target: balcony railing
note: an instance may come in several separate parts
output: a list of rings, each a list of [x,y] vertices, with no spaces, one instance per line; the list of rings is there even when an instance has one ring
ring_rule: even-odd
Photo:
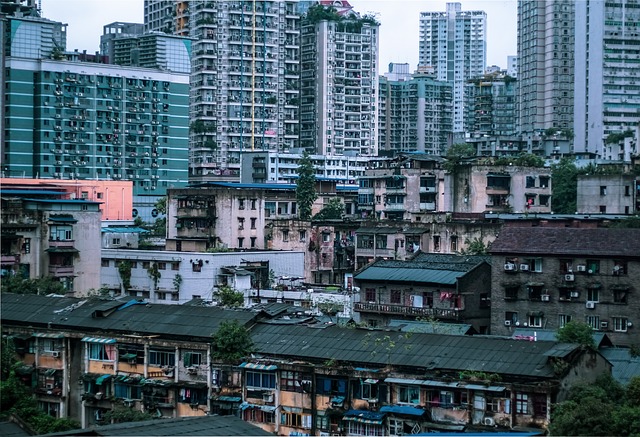
[[[12,264],[16,264],[18,261],[18,257],[15,255],[1,255],[0,257],[0,261],[2,265]]]
[[[74,267],[72,264],[71,266],[65,265],[49,265],[49,274],[55,277],[63,277],[72,276],[74,273]]]
[[[74,240],[49,240],[49,246],[52,247],[68,247],[72,248],[74,245]]]
[[[354,311],[403,315],[408,316],[428,316],[445,319],[459,319],[459,309],[426,308],[415,307],[399,305],[387,304],[363,303],[355,303]]]

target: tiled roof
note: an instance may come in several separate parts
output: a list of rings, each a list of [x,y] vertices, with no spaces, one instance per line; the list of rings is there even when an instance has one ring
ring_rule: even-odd
[[[184,336],[210,338],[223,320],[238,320],[242,325],[247,325],[256,318],[256,314],[248,311],[225,310],[217,307],[204,307],[152,304],[140,304],[132,305],[125,301],[107,301],[98,299],[56,298],[34,295],[21,295],[2,293],[1,313],[2,323],[30,326],[35,329],[47,327],[54,330],[71,329],[85,330],[89,332],[99,330],[114,333],[121,332],[129,334],[156,334],[166,336]],[[111,307],[113,304],[120,308],[112,312],[105,312],[106,306]]]
[[[313,327],[269,325],[259,323],[252,330],[252,337],[259,352],[283,358],[307,359],[313,361],[332,359],[341,362],[367,363],[371,366],[383,367],[387,365],[415,367],[431,370],[451,371],[466,370],[526,377],[553,378],[554,371],[545,354],[554,352],[560,343],[545,341],[530,342],[505,338],[412,333],[408,335],[404,333],[343,328],[335,326],[329,326],[322,329]],[[571,345],[572,349],[580,348],[578,345]],[[392,348],[387,347],[391,342],[395,343]]]
[[[594,257],[601,256],[619,256],[640,257],[640,229],[577,228],[513,227],[504,227],[491,245],[490,250],[492,254],[508,253],[531,254],[581,255]]]

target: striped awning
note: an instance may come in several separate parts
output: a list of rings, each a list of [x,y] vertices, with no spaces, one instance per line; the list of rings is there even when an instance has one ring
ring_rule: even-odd
[[[239,365],[240,368],[242,368],[254,370],[261,370],[270,371],[277,370],[277,366],[275,365],[271,365],[252,363],[244,362]]]
[[[41,333],[37,332],[33,334],[33,337],[44,338],[64,338],[64,335],[60,333]]]
[[[111,338],[103,338],[89,337],[85,337],[80,341],[85,342],[96,343],[107,344],[111,344],[116,343],[116,340]]]

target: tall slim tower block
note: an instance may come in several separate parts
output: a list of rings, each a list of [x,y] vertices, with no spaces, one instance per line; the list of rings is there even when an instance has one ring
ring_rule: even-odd
[[[464,85],[467,80],[483,74],[486,66],[486,23],[487,17],[485,11],[463,11],[460,3],[447,3],[446,12],[421,12],[420,20],[419,68],[433,69],[437,80],[446,81],[453,83],[453,131],[459,139],[464,134]]]

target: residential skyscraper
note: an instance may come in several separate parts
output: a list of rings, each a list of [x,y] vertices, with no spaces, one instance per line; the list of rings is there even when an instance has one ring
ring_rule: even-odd
[[[517,81],[513,77],[500,73],[494,73],[470,80],[465,86],[465,130],[473,137],[485,135],[494,136],[508,136],[515,135],[517,131],[515,115],[515,93]]]
[[[137,23],[115,22],[103,26],[103,34],[100,39],[100,54],[108,59],[108,63],[114,63],[114,44],[116,39],[139,36],[143,34],[143,24]]]
[[[378,93],[378,32],[379,24],[373,17],[357,15],[347,2],[339,2],[342,8],[333,15],[308,13],[302,24],[301,48],[300,97],[300,138],[301,146],[313,153],[324,155],[377,155],[377,113],[376,104]],[[331,6],[332,2],[319,2],[324,7],[326,3]]]
[[[240,154],[247,150],[287,151],[300,145],[298,134],[300,18],[294,1],[204,1],[146,0],[145,5],[145,29],[163,31],[170,5],[174,18],[172,26],[174,34],[193,37],[190,113],[191,120],[189,169],[192,180],[220,179],[235,180],[239,178]]]
[[[640,122],[640,72],[639,63],[640,31],[637,26],[640,21],[640,9],[636,1],[629,0],[607,1],[590,1],[575,1],[575,70],[581,74],[575,74],[574,149],[576,153],[591,153],[602,159],[618,160],[628,159],[629,153],[638,154],[638,138],[634,133]],[[636,137],[632,148],[627,150],[619,147],[612,134],[621,134],[631,130],[630,135]]]
[[[457,137],[461,137],[464,132],[464,84],[469,79],[484,74],[486,65],[486,21],[487,17],[485,11],[463,11],[461,3],[447,3],[446,12],[420,12],[419,67],[433,69],[437,80],[446,81],[453,83],[453,130]]]
[[[586,4],[592,1],[579,2],[563,0],[523,0],[518,2],[518,83],[517,100],[518,122],[520,133],[529,137],[542,133],[548,129],[555,128],[559,131],[566,131],[573,128],[574,55],[579,50],[575,45],[574,5],[579,3]],[[599,33],[593,27],[588,33]]]
[[[436,80],[433,75],[420,73],[408,74],[408,64],[390,64],[388,73],[379,78],[378,127],[379,154],[398,152],[421,152],[434,155],[441,155],[452,142],[452,109],[451,104],[453,85],[449,82]]]

